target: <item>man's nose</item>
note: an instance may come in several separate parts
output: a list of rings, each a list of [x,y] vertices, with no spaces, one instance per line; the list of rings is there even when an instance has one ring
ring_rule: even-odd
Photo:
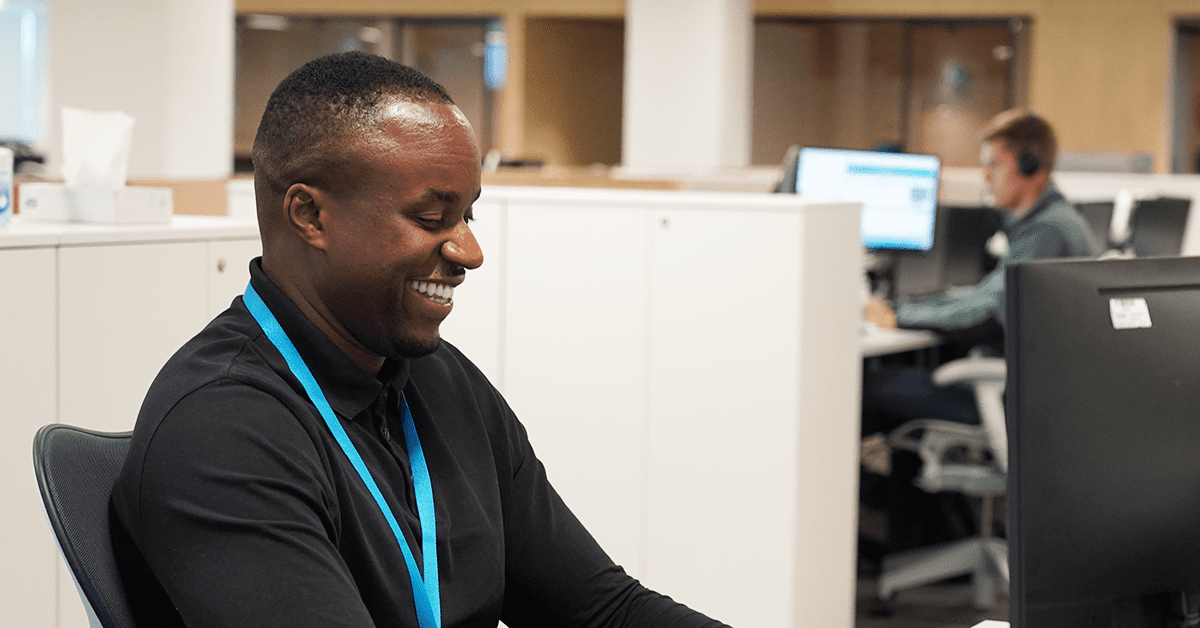
[[[481,266],[484,258],[480,245],[467,223],[463,222],[454,231],[449,240],[443,243],[441,253],[446,260],[469,269],[475,269]]]

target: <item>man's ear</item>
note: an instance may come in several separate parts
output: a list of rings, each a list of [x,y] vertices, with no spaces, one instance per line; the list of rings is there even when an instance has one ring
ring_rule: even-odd
[[[286,191],[283,201],[288,227],[304,241],[318,250],[324,250],[326,245],[325,229],[323,223],[323,206],[327,197],[319,190],[307,184],[301,183],[295,183]]]

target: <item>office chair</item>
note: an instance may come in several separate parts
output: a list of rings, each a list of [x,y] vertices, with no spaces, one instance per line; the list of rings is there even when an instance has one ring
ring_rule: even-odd
[[[1008,583],[1007,545],[1004,540],[993,538],[994,500],[1005,493],[1007,461],[1007,441],[1003,396],[1007,367],[1003,358],[985,357],[976,354],[946,363],[932,373],[933,382],[941,386],[962,383],[971,386],[981,419],[980,426],[935,419],[918,419],[906,422],[891,432],[888,439],[892,448],[915,451],[921,459],[922,468],[914,483],[925,492],[954,491],[981,498],[983,506],[978,536],[948,543],[916,549],[885,557],[878,583],[877,599],[872,611],[875,615],[890,615],[890,602],[897,591],[967,574],[973,576],[973,604],[982,610],[994,607],[997,592]]]
[[[1073,203],[1076,209],[1085,220],[1096,243],[1106,250],[1111,248],[1112,223],[1116,204],[1112,201],[1085,201]]]
[[[1181,254],[1184,236],[1192,202],[1190,198],[1157,197],[1140,199],[1135,205],[1130,222],[1128,242],[1128,248],[1136,257],[1161,256],[1177,256]]]
[[[48,518],[63,556],[70,569],[88,614],[91,626],[105,628],[136,628],[132,613],[119,572],[110,531],[109,496],[130,444],[131,433],[102,433],[60,424],[52,424],[39,429],[34,440],[34,470]]]

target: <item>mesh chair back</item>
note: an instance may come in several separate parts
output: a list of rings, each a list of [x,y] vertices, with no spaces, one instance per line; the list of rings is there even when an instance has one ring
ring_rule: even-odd
[[[1114,203],[1110,201],[1089,201],[1073,203],[1076,208],[1085,220],[1097,245],[1104,249],[1111,247],[1111,227],[1114,211]]]
[[[110,531],[109,496],[129,446],[131,433],[102,433],[54,423],[40,429],[34,438],[34,467],[44,506],[65,560],[71,569],[81,594],[103,628],[136,628],[119,572]]]
[[[1161,197],[1140,200],[1135,206],[1131,222],[1129,247],[1137,257],[1161,256],[1177,256],[1181,254],[1186,227],[1192,200],[1188,198]]]

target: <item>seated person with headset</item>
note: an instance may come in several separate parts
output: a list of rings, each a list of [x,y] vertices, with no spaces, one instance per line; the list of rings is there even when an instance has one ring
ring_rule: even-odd
[[[1100,251],[1084,219],[1049,180],[1057,152],[1056,138],[1050,125],[1035,113],[1011,109],[996,116],[982,132],[981,162],[985,180],[997,208],[1003,210],[1003,230],[1008,240],[1007,251],[999,257],[996,267],[975,286],[914,301],[891,303],[872,296],[863,308],[866,320],[882,328],[919,328],[935,330],[962,345],[986,345],[1001,351],[1005,312],[1005,274],[1007,265],[1042,258],[1096,256]],[[891,431],[910,419],[932,418],[976,424],[981,421],[971,392],[967,387],[934,385],[929,370],[917,368],[885,369],[863,371],[862,435],[866,437]],[[913,493],[910,481],[919,466],[916,460],[895,460],[888,481],[889,550],[898,550],[915,541],[914,534],[929,534],[920,530],[919,520],[930,515],[918,502],[927,498]]]
[[[1006,211],[1003,227],[1008,239],[1008,250],[999,259],[996,267],[975,286],[918,300],[892,304],[872,296],[864,308],[865,319],[883,328],[923,328],[954,334],[992,324],[1003,330],[1005,310],[1004,286],[1006,265],[1042,258],[1096,256],[1100,250],[1084,220],[1049,180],[1057,152],[1056,138],[1050,125],[1035,113],[1011,109],[996,116],[982,134],[981,160],[985,181],[997,207]],[[872,373],[864,384],[863,435],[888,430],[911,418],[940,418],[975,423],[979,422],[969,392],[964,389],[937,390],[924,370],[901,373]]]

